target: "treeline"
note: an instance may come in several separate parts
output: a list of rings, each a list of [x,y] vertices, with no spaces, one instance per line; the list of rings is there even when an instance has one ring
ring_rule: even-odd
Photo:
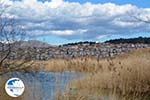
[[[127,43],[131,43],[136,44],[137,43],[150,44],[150,37],[140,37],[136,38],[123,39],[123,38],[118,39],[114,39],[103,42],[105,43],[110,43],[114,44]],[[90,41],[86,41],[84,42],[79,42],[71,43],[60,45],[61,46],[67,46],[71,45],[72,46],[76,45],[89,44],[90,45],[98,43],[96,42],[91,41],[93,42]]]
[[[78,42],[65,44],[63,46],[73,45],[84,44],[88,44],[93,45],[91,44],[96,44],[96,42],[86,41],[84,42]]]
[[[124,43],[131,43],[136,44],[137,43],[150,44],[150,37],[137,37],[139,38],[135,38],[123,39],[123,38],[111,40],[104,42],[107,43],[111,43],[115,44]]]

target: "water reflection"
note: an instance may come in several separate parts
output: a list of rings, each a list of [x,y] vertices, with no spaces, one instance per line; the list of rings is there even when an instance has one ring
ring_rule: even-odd
[[[83,74],[78,72],[64,72],[58,73],[50,72],[39,71],[35,72],[29,73],[22,72],[18,72],[8,73],[3,76],[4,79],[7,80],[10,78],[15,77],[20,78],[24,83],[26,87],[25,88],[25,93],[23,94],[23,98],[26,100],[54,100],[57,92],[58,91],[62,93],[65,90],[67,85],[71,80],[76,79],[83,76]]]

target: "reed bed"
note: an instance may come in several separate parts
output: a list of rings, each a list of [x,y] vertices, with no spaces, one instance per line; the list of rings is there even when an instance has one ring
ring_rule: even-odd
[[[59,100],[150,100],[150,53],[150,49],[140,49],[132,52],[131,53],[122,55],[114,59],[106,59],[101,61],[97,61],[93,59],[93,62],[90,60],[87,67],[93,67],[95,70],[95,74],[93,69],[90,71],[93,73],[89,73],[89,75],[77,80],[72,81],[68,86],[68,88],[66,91],[66,95],[62,96],[61,96]]]
[[[65,93],[62,94],[58,92],[56,99],[57,100],[150,100],[150,49],[139,49],[134,51],[127,54],[123,54],[113,59],[101,59],[89,58],[65,59],[55,59],[48,61],[33,61],[35,62],[33,66],[33,67],[26,69],[26,71],[39,70],[43,70],[53,72],[73,71],[85,73],[85,76],[79,79],[74,80],[69,83],[66,89]],[[14,100],[14,98],[10,98],[5,92],[4,89],[4,85],[1,81],[0,88],[0,100]],[[18,98],[15,98],[15,100],[25,100],[25,96],[24,95]]]

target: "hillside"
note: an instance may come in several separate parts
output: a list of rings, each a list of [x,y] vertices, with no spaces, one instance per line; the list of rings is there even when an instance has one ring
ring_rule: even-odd
[[[31,40],[27,41],[23,41],[15,42],[15,45],[19,47],[30,47],[43,48],[51,46],[47,43],[41,41],[35,40]]]
[[[139,43],[146,44],[150,44],[150,37],[137,37],[139,38],[135,38],[123,39],[123,38],[111,40],[106,41],[105,43],[111,43],[115,44],[124,43],[133,43],[134,44]]]

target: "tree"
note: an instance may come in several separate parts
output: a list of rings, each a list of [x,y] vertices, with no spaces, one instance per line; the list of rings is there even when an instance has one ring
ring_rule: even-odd
[[[24,29],[23,30],[23,26],[19,25],[15,19],[16,18],[5,16],[5,13],[6,15],[8,8],[9,10],[9,5],[5,4],[5,1],[1,0],[0,1],[0,75],[4,74],[11,71],[22,70],[30,66],[31,66],[32,62],[31,64],[31,59],[30,54],[29,56],[27,52],[25,56],[24,54],[24,58],[18,61],[12,60],[9,59],[9,57],[13,54],[11,53],[17,52],[20,47],[20,46],[19,42],[16,41],[21,41],[26,37],[26,33]],[[17,42],[17,46],[16,44]]]

